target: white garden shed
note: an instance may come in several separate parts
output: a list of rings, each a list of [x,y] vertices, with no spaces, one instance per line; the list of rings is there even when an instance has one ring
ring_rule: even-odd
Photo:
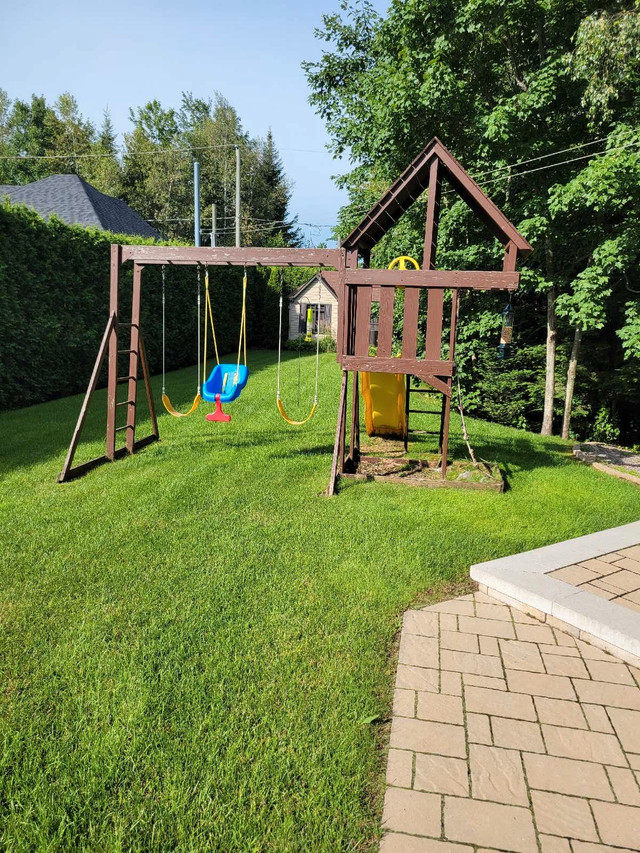
[[[306,333],[306,324],[307,310],[310,306],[313,310],[313,324],[312,333],[314,337],[318,335],[337,338],[338,316],[338,301],[336,293],[319,271],[290,296],[289,309],[289,340],[294,339]]]

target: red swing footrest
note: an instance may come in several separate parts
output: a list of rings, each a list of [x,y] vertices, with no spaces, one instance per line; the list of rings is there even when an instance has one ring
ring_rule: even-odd
[[[215,411],[206,415],[206,420],[213,422],[229,422],[231,419],[231,415],[226,414],[222,409],[220,398],[221,394],[215,394]]]

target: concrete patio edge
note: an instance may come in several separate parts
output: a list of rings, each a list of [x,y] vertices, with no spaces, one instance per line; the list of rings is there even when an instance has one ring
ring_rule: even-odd
[[[528,611],[540,618],[552,617],[567,626],[567,630],[577,634],[637,666],[640,661],[640,619],[638,614],[547,575],[557,569],[640,543],[640,520],[629,524],[522,553],[471,566],[470,575],[490,595],[508,598],[507,603]]]

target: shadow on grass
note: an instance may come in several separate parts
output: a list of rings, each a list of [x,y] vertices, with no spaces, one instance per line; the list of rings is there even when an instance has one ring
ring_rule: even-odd
[[[0,455],[0,475],[6,475],[17,469],[59,459],[57,465],[61,468],[84,398],[83,393],[0,414],[0,429],[3,439]],[[74,464],[80,463],[103,453],[106,431],[107,393],[104,387],[96,390],[92,398]],[[176,409],[187,410],[193,401],[195,365],[166,375],[167,390]],[[253,351],[248,355],[251,375],[276,366],[277,351]],[[142,438],[150,432],[150,421],[143,379],[138,383],[138,398],[139,404],[137,438]],[[162,376],[155,376],[150,380],[157,416],[163,415],[164,409],[161,401],[162,387]],[[124,384],[118,387],[120,394],[125,398],[126,388]],[[121,407],[118,413],[123,423],[125,407]],[[289,353],[283,355],[283,362],[291,360]],[[124,432],[119,433],[120,441],[124,444]],[[214,362],[209,362],[208,371],[213,369]],[[159,426],[162,434],[162,417]]]

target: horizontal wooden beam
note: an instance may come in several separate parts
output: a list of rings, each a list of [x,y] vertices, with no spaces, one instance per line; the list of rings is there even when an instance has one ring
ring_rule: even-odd
[[[349,356],[345,355],[338,358],[343,370],[404,374],[410,374],[430,380],[440,376],[448,377],[453,375],[453,361],[397,358],[378,358],[374,356]]]
[[[347,285],[356,285],[380,287],[411,287],[455,289],[490,290],[494,289],[513,290],[517,289],[520,276],[519,272],[489,271],[465,271],[419,270],[353,269],[347,268],[344,273],[334,272],[323,272],[323,276],[330,285],[341,280]]]
[[[318,267],[340,267],[344,259],[344,251],[339,249],[325,249],[233,247],[189,247],[146,245],[122,245],[122,261],[133,261],[142,265],[173,264],[199,264],[213,266]]]

